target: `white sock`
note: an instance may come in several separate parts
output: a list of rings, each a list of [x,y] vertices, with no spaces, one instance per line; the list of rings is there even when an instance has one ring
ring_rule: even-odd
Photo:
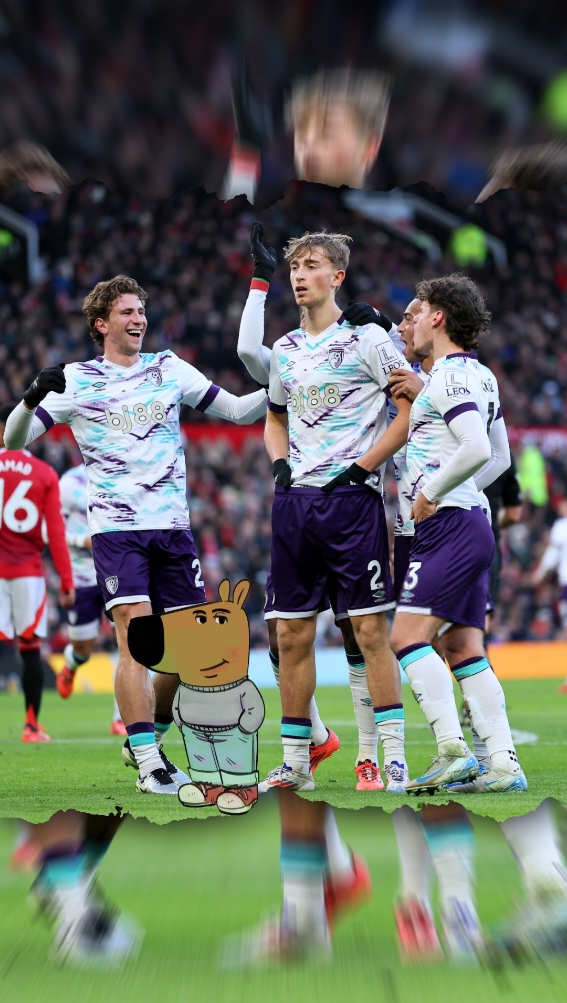
[[[90,658],[80,656],[74,651],[73,644],[69,642],[64,649],[64,659],[65,667],[74,673],[78,668],[78,667],[86,663]]]
[[[401,893],[403,898],[416,898],[430,909],[429,896],[430,857],[422,826],[418,815],[409,806],[405,805],[393,811],[392,817],[398,849],[401,881]]]
[[[348,848],[341,838],[336,821],[333,809],[328,805],[325,820],[325,836],[327,852],[328,868],[329,873],[332,879],[336,879],[351,874],[353,869],[352,860],[352,856]]]
[[[143,778],[155,770],[163,769],[164,765],[158,751],[155,740],[151,743],[131,746],[139,769],[140,778]]]
[[[377,751],[378,733],[374,717],[373,703],[368,689],[365,665],[362,654],[354,665],[354,656],[346,656],[349,663],[349,680],[355,717],[357,723],[359,747],[355,765],[368,759],[377,765],[378,761]]]
[[[504,769],[511,773],[520,773],[521,769],[517,758],[506,711],[505,698],[501,685],[492,669],[487,667],[476,673],[459,678],[457,666],[453,670],[458,680],[469,711],[471,722],[480,739],[486,743],[492,766]]]
[[[398,652],[399,661],[409,678],[412,691],[420,707],[433,730],[438,744],[439,752],[446,752],[451,755],[469,755],[470,751],[464,739],[454,696],[451,676],[445,664],[430,644],[411,645]]]
[[[471,914],[476,917],[473,899],[472,881],[474,870],[475,845],[473,831],[467,819],[449,819],[434,823],[424,824],[424,835],[429,850],[432,866],[438,882],[442,909],[446,911],[451,900],[456,900],[461,903],[466,903]]]
[[[283,740],[283,761],[286,765],[291,767],[297,772],[307,774],[310,772],[310,759],[309,750],[310,740],[294,739]]]
[[[327,728],[322,721],[318,709],[315,697],[312,697],[310,705],[310,716],[312,724],[312,744],[317,747],[327,741],[329,733]]]
[[[328,941],[329,933],[325,909],[324,880],[327,866],[325,843],[314,843],[287,839],[283,837],[281,845],[281,871],[283,887],[283,910],[282,917],[283,925],[303,936],[310,942]]]
[[[328,940],[329,933],[325,909],[324,884],[322,877],[305,877],[298,879],[294,877],[284,877],[283,886],[283,926],[296,930],[300,935],[304,935],[309,942],[324,942]]]
[[[555,822],[551,800],[547,799],[541,803],[536,810],[523,816],[510,818],[500,823],[501,829],[522,871],[527,891],[533,899],[537,899],[538,893],[555,890],[567,895],[567,871],[561,851],[559,834]]]
[[[486,764],[490,764],[490,755],[486,744],[479,736],[474,727],[471,726],[471,733],[473,741],[473,753],[479,762],[483,762]]]
[[[405,737],[404,708],[400,705],[394,708],[373,708],[378,732],[382,746],[384,769],[394,762],[401,770],[406,766],[404,741]]]
[[[281,722],[281,735],[283,746],[283,760],[286,765],[291,767],[297,772],[305,774],[310,773],[310,755],[309,748],[311,741],[311,723],[309,719],[287,717],[283,716]]]

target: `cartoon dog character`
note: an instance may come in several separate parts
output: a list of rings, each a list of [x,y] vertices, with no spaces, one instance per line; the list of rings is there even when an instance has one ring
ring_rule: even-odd
[[[243,606],[251,584],[244,579],[235,586],[233,600],[230,600],[230,582],[225,579],[219,584],[219,599],[166,613],[135,618],[129,623],[128,640],[130,652],[137,661],[160,672],[178,674],[181,681],[173,703],[173,717],[183,736],[192,783],[180,786],[178,795],[182,804],[192,807],[216,806],[224,814],[242,814],[250,810],[258,800],[258,731],[264,719],[265,709],[261,694],[248,675],[250,641],[249,624]]]

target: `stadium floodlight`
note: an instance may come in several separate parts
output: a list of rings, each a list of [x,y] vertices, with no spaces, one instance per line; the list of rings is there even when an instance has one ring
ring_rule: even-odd
[[[37,225],[18,213],[4,205],[0,205],[0,281],[11,281],[18,280],[23,282],[27,285],[40,281],[43,275],[43,263],[39,254],[39,233]]]

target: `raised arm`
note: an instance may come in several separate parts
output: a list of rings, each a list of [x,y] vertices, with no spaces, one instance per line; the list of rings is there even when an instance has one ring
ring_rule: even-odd
[[[5,444],[8,449],[22,449],[54,424],[55,419],[48,410],[41,407],[42,402],[53,394],[64,395],[66,388],[66,381],[62,366],[43,368],[25,393],[23,399],[14,409],[7,420],[4,438]],[[61,410],[62,403],[64,410],[65,404],[61,401],[57,401],[57,410]]]
[[[252,377],[263,386],[268,386],[270,366],[271,350],[262,344],[264,336],[264,312],[266,297],[276,264],[276,254],[274,248],[267,249],[263,244],[264,226],[257,221],[253,226],[250,239],[252,256],[254,260],[254,272],[249,293],[241,319],[237,348],[238,355]]]

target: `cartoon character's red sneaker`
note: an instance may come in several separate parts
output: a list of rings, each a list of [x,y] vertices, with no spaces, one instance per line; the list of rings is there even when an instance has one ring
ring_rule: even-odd
[[[227,788],[217,799],[217,807],[222,813],[231,814],[240,814],[248,812],[258,801],[258,788],[255,784],[254,786]]]
[[[187,807],[214,807],[217,803],[218,798],[225,790],[224,786],[197,782],[193,783],[183,784],[178,788],[178,796],[181,803]]]

